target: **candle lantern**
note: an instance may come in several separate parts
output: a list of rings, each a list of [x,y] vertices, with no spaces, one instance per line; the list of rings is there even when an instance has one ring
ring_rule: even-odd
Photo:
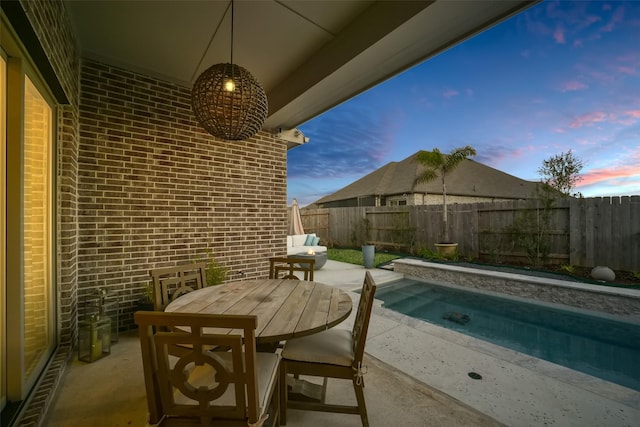
[[[110,354],[111,340],[111,319],[108,317],[101,317],[97,315],[92,315],[83,321],[79,322],[78,335],[78,359],[87,362],[92,362]]]
[[[120,309],[119,302],[119,295],[116,291],[112,292],[108,292],[104,289],[98,288],[95,293],[87,297],[83,305],[83,318],[88,319],[91,317],[109,317],[111,320],[111,342],[114,343],[118,341],[119,323],[119,313]]]

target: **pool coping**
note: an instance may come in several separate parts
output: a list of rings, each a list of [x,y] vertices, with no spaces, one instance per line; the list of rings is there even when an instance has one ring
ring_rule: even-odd
[[[394,271],[402,274],[406,277],[411,277],[439,283],[450,283],[464,288],[495,292],[516,297],[554,304],[560,304],[578,309],[585,309],[606,314],[633,323],[640,323],[640,290],[602,286],[580,282],[566,281],[524,274],[509,273],[454,265],[448,265],[413,259],[396,259],[394,263]]]
[[[374,303],[365,352],[414,379],[488,415],[503,425],[523,427],[537,427],[544,425],[571,427],[628,427],[636,424],[640,416],[640,393],[624,387],[507,349],[416,319],[411,318],[381,307],[382,301]],[[365,271],[369,271],[380,287],[406,276],[387,268],[365,269],[361,266],[329,260],[324,268],[316,273],[316,280],[349,291],[356,307]],[[350,318],[338,327],[352,328],[356,310],[352,311]],[[483,380],[473,380],[466,374],[471,370],[482,374]]]
[[[578,371],[433,324],[375,305],[366,352],[381,360],[391,363],[401,371],[473,407],[507,425],[532,426],[541,425],[540,417],[543,412],[561,425],[571,419],[568,425],[595,426],[599,425],[624,426],[640,414],[640,392]],[[466,373],[472,370],[479,372],[484,377],[482,381],[468,380]],[[402,348],[402,353],[392,350]]]

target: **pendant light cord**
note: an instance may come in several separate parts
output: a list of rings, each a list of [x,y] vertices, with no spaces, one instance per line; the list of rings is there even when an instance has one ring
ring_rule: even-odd
[[[224,19],[228,10],[228,6],[223,16],[218,22],[215,30],[212,34],[206,49],[202,53],[201,57],[193,72],[192,76],[192,80],[196,79],[196,74],[203,64],[207,56],[207,52],[209,52],[214,44],[214,40],[221,30],[223,25]],[[232,38],[231,45],[231,61],[233,56],[233,17],[232,18],[232,30],[231,34]],[[231,5],[233,8],[233,0],[231,0]],[[233,10],[231,14],[233,15]]]
[[[234,31],[234,0],[231,0],[231,50],[231,64],[233,64],[233,51]]]

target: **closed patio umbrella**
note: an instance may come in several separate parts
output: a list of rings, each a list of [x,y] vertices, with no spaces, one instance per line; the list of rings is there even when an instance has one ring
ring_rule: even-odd
[[[305,234],[303,226],[299,208],[297,200],[294,197],[290,211],[289,222],[289,226],[288,235],[296,235]]]

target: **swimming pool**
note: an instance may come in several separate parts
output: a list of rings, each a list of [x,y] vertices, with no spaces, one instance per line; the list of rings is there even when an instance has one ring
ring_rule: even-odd
[[[378,287],[375,298],[383,301],[383,307],[499,345],[640,391],[640,325],[629,323],[579,310],[567,310],[548,304],[539,304],[509,297],[501,297],[452,287],[436,285],[409,279],[402,280]]]

